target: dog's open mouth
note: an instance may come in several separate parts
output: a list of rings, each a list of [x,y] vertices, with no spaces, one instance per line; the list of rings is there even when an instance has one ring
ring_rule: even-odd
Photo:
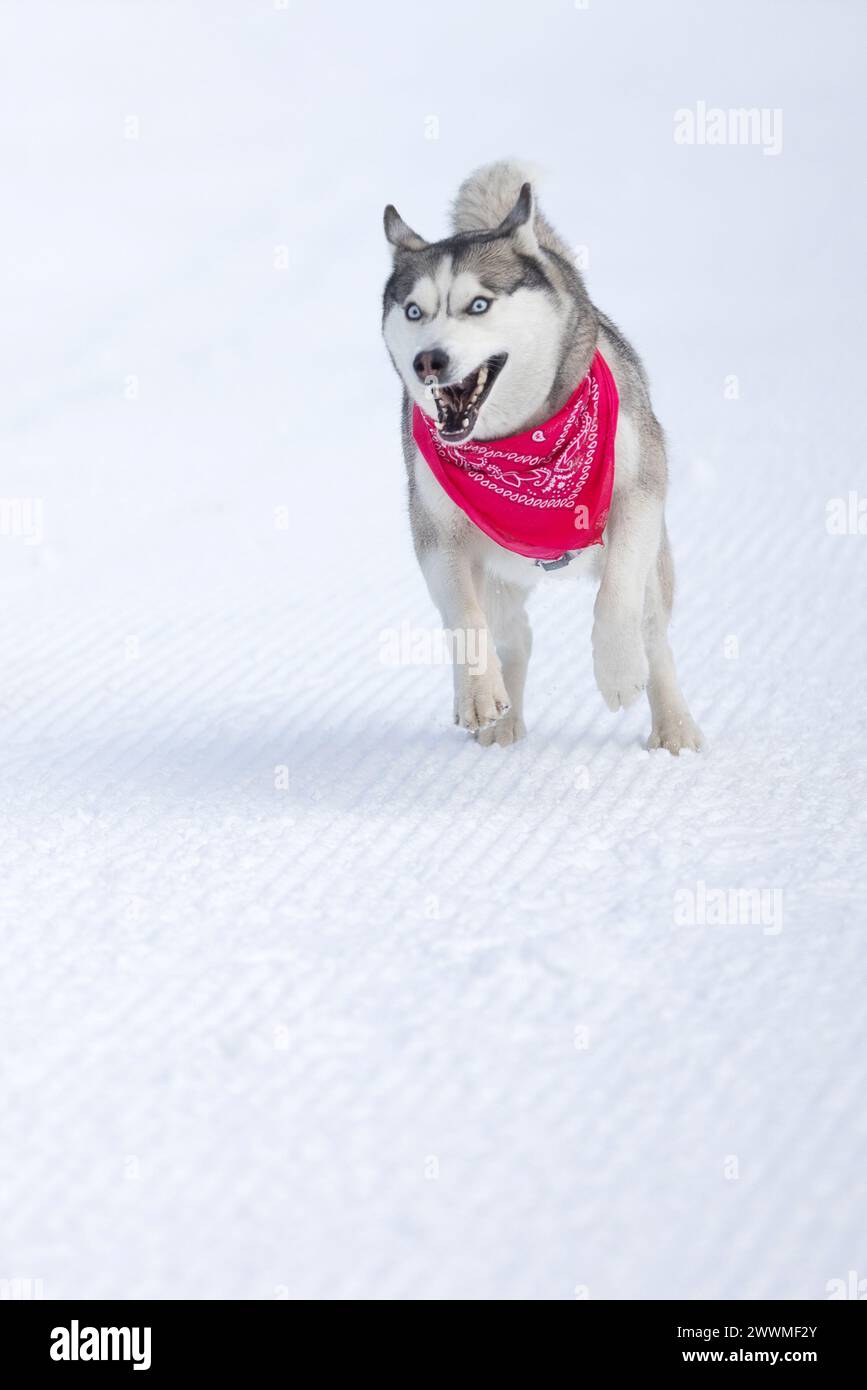
[[[437,428],[442,438],[449,443],[458,443],[467,438],[474,428],[479,413],[507,359],[506,353],[490,358],[459,382],[441,386],[433,382],[429,388],[437,410]]]

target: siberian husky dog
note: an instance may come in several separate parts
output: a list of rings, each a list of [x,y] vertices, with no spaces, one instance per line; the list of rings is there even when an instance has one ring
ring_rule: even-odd
[[[454,719],[483,745],[508,745],[524,737],[523,696],[532,640],[525,601],[542,574],[534,560],[503,547],[476,526],[440,485],[415,443],[412,426],[413,404],[435,420],[452,441],[495,440],[536,428],[562,408],[583,379],[598,349],[611,369],[619,396],[613,490],[603,544],[579,550],[562,575],[585,574],[599,581],[592,635],[594,675],[609,709],[627,708],[646,688],[653,722],[647,747],[698,751],[702,737],[681,693],[667,634],[673,595],[673,570],[664,517],[667,471],[664,435],[651,406],[647,379],[639,358],[613,323],[592,304],[570,251],[538,210],[525,171],[512,162],[498,162],[475,171],[460,187],[453,208],[453,235],[429,244],[406,224],[392,205],[384,211],[385,236],[393,249],[393,269],[384,291],[382,334],[403,386],[402,436],[409,481],[409,508],[415,549],[431,595],[448,630],[472,634],[466,650],[489,651],[486,664],[454,664]]]

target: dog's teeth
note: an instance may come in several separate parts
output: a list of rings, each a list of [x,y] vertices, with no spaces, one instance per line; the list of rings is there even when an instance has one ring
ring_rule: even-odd
[[[462,427],[467,428],[470,422],[468,417],[464,417],[462,421]]]
[[[487,379],[488,371],[487,367],[483,366],[479,371],[478,378],[478,384],[482,387]]]

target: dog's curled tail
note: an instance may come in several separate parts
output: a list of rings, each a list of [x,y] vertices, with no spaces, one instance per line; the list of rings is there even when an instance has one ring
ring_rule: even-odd
[[[538,171],[533,165],[514,160],[502,160],[481,167],[469,175],[460,186],[452,206],[452,225],[455,232],[490,230],[497,227],[514,207],[524,183],[531,183],[535,195]],[[571,262],[573,258],[572,253],[557,235],[536,205],[535,228],[540,244]]]
[[[502,160],[478,168],[463,181],[454,200],[452,211],[453,228],[455,232],[489,230],[499,225],[512,209],[525,182],[534,183],[536,172],[531,166],[512,160]]]

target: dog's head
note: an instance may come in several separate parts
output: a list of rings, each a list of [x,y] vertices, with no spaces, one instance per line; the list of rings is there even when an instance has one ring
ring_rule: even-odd
[[[566,314],[547,272],[536,234],[532,187],[525,183],[512,210],[495,229],[463,232],[431,244],[410,229],[391,205],[384,214],[385,234],[393,249],[394,265],[384,293],[383,332],[391,358],[411,398],[435,421],[444,441],[457,444],[472,437],[492,439],[515,433],[536,415],[551,390],[561,354]]]

